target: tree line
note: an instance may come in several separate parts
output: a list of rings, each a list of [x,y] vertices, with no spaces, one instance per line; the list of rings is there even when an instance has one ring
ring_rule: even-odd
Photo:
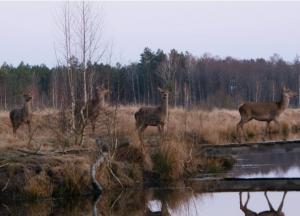
[[[75,81],[75,100],[83,100],[82,67],[86,73],[85,79],[91,82],[86,90],[90,99],[94,96],[94,90],[96,86],[103,85],[110,90],[109,101],[113,104],[157,104],[160,100],[157,87],[167,88],[171,90],[170,101],[170,106],[190,108],[196,107],[211,108],[215,107],[226,108],[237,108],[243,101],[268,101],[280,99],[282,85],[287,86],[294,91],[298,91],[300,74],[300,60],[297,56],[292,63],[283,60],[279,55],[275,54],[269,59],[245,59],[241,60],[229,57],[223,58],[207,55],[197,57],[187,52],[179,52],[174,49],[167,53],[159,49],[155,52],[146,47],[141,54],[139,61],[126,65],[117,64],[112,65],[88,62],[83,66],[75,56],[70,57],[68,66],[58,66],[50,68],[45,65],[29,65],[22,62],[17,66],[12,66],[4,62],[0,68],[0,109],[5,110],[10,109],[21,102],[23,92],[30,88],[34,93],[33,105],[37,110],[49,107],[58,109],[70,106],[70,88],[68,84],[68,71],[72,70],[72,77]],[[300,102],[298,97],[291,101],[291,106],[297,106]]]

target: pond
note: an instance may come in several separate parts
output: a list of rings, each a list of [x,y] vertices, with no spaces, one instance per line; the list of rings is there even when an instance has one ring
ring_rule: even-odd
[[[143,215],[162,215],[195,216],[199,215],[212,216],[217,216],[221,215],[228,216],[237,216],[246,215],[240,208],[240,192],[195,193],[189,188],[184,189],[174,189],[170,190],[160,189],[152,189],[136,191],[127,191],[111,194],[105,194],[99,198],[98,202],[94,202],[89,198],[84,198],[73,200],[45,200],[33,203],[26,203],[22,202],[10,204],[6,204],[2,203],[0,209],[0,215],[31,215],[35,216],[52,215],[70,215],[74,216],[85,215],[122,215],[126,216]],[[283,199],[284,192],[268,192],[267,197],[276,211],[283,200],[283,205],[282,212],[289,216],[299,216],[299,208],[300,192],[288,191],[284,200]],[[270,210],[266,197],[263,192],[250,192],[249,202],[246,208],[257,213]],[[243,206],[247,198],[247,191],[241,194]]]
[[[227,175],[228,177],[251,178],[272,178],[276,177],[287,178],[300,178],[300,152],[288,151],[284,152],[280,151],[271,151],[251,152],[240,154],[236,157],[237,161],[233,168]]]

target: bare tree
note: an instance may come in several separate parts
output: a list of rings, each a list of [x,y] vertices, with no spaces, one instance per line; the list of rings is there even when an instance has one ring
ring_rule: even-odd
[[[88,110],[88,101],[92,96],[94,83],[93,75],[94,75],[92,63],[99,63],[105,53],[107,46],[102,45],[102,18],[100,13],[99,6],[96,2],[89,2],[83,1],[81,2],[66,2],[63,7],[62,12],[62,19],[60,22],[60,26],[64,41],[62,44],[63,49],[61,50],[63,62],[62,65],[64,65],[67,71],[68,89],[71,102],[72,118],[72,126],[76,134],[81,136],[80,141],[82,145],[85,126],[80,125],[80,129],[78,132],[76,127],[77,123],[76,124],[78,114],[76,111],[80,110],[82,119],[81,122],[86,125],[88,121],[83,117],[89,115],[83,115],[82,110]],[[79,110],[76,105],[80,99],[83,95],[83,105]]]

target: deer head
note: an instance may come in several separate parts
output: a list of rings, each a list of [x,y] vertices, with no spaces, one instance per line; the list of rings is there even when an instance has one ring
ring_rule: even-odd
[[[298,95],[297,93],[291,90],[285,86],[283,86],[282,93],[284,97],[290,98],[294,97]]]
[[[161,94],[162,99],[166,100],[168,97],[170,92],[168,91],[170,90],[164,90],[159,87],[158,86],[158,90]]]
[[[26,92],[25,93],[24,91],[23,96],[26,102],[28,102],[32,99],[33,95],[32,97],[32,91],[31,90]]]
[[[103,86],[105,85],[100,85],[102,86],[97,86],[96,88],[96,92],[98,96],[103,97],[105,97],[110,91]]]

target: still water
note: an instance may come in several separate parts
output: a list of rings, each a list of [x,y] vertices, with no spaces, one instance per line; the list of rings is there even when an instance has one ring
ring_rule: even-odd
[[[300,152],[274,152],[264,151],[262,152],[257,152],[245,154],[240,154],[236,159],[237,161],[233,168],[227,175],[227,177],[252,178],[270,178],[274,177],[289,178],[300,178]]]
[[[195,216],[201,215],[210,216],[237,216],[246,215],[240,208],[240,199],[239,192],[205,193],[193,193],[190,189],[160,190],[149,189],[145,191],[124,191],[116,196],[106,194],[99,199],[93,206],[93,201],[87,198],[76,200],[45,200],[33,203],[27,203],[1,204],[0,211],[0,215],[32,215],[36,216],[57,215],[77,216],[90,215],[119,215],[123,216],[156,215]],[[299,216],[300,205],[299,207],[300,193],[289,191],[286,195],[283,205],[282,212],[289,216]],[[270,210],[267,200],[263,192],[251,192],[247,209],[257,213]],[[267,196],[274,209],[277,210],[283,198],[283,192],[268,192]],[[247,198],[247,193],[245,191],[242,195],[242,200],[243,206]]]

